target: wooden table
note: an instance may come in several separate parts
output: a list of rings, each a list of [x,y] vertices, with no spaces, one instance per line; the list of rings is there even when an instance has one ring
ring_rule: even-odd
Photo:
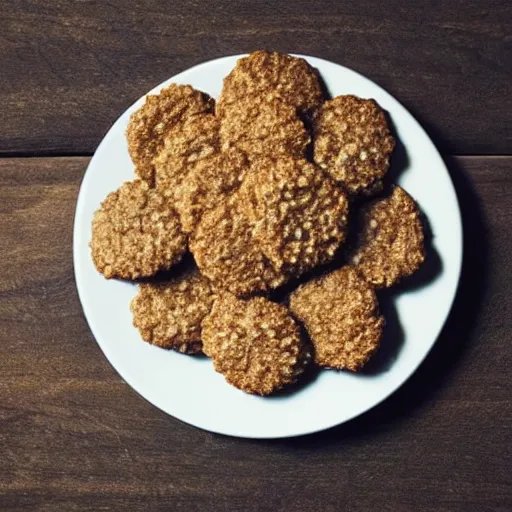
[[[0,510],[48,511],[103,510],[154,511],[340,511],[512,511],[511,466],[512,262],[512,132],[510,128],[512,68],[512,3],[498,0],[428,2],[388,1],[337,2],[330,0],[283,2],[166,2],[159,0],[128,2],[61,1],[57,2],[3,0],[0,35],[0,272]],[[385,403],[350,423],[313,436],[279,441],[254,441],[229,438],[201,431],[165,415],[137,395],[110,366],[96,344],[84,318],[75,289],[71,248],[73,215],[79,186],[91,154],[115,118],[138,97],[171,75],[202,61],[262,47],[315,55],[352,67],[388,89],[420,120],[442,152],[456,186],[464,219],[465,253],[462,280],[453,311],[435,347],[417,373]]]

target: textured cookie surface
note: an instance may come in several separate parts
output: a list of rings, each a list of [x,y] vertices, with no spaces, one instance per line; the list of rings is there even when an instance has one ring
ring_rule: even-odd
[[[305,160],[286,157],[275,159],[262,159],[254,163],[241,189],[250,216],[255,224],[255,233],[264,253],[276,269],[289,271],[297,275],[332,259],[345,237],[348,218],[348,201],[344,193],[321,169]]]
[[[179,213],[184,231],[190,233],[195,229],[205,211],[211,210],[229,194],[238,189],[249,167],[248,162],[244,154],[233,147],[224,152],[214,154],[197,162],[194,167],[181,182],[174,195],[176,208]]]
[[[270,263],[263,254],[253,235],[253,227],[244,209],[242,208],[238,193],[235,193],[217,206],[203,215],[196,229],[190,239],[190,249],[201,272],[220,288],[227,290],[237,296],[245,296],[259,292],[266,292],[283,284],[286,280],[284,275],[274,270]]]
[[[315,361],[319,366],[357,371],[366,363],[379,346],[384,325],[384,318],[379,314],[376,295],[373,289],[353,268],[346,266],[322,277],[313,280],[299,287],[292,295],[290,301],[290,310],[304,323],[313,344]]]
[[[214,295],[209,281],[199,274],[198,270],[194,268],[166,282],[140,283],[138,293],[131,303],[131,310],[133,314],[133,323],[145,341],[163,348],[176,350],[180,352],[192,354],[201,352],[201,322],[210,311],[214,300]]]
[[[285,307],[260,297],[247,300],[236,299],[232,294],[224,293],[215,300],[211,313],[204,319],[202,332],[204,353],[213,359],[215,369],[224,375],[229,383],[246,392],[261,395],[267,395],[272,393],[286,385],[293,383],[304,369],[308,359],[308,353],[301,339],[299,328]]]
[[[390,156],[396,143],[391,135],[384,113],[374,100],[363,99],[350,95],[337,97],[324,103],[313,116],[314,161],[325,170],[351,194],[371,194],[382,189],[382,180],[389,168]]]
[[[227,113],[220,119],[220,140],[223,148],[233,146],[244,152],[252,160],[256,160],[263,155],[271,155],[288,154],[300,157],[304,155],[310,139],[303,123],[296,114],[294,108],[278,99],[264,101],[258,98],[247,97],[233,104]]]
[[[207,159],[219,152],[219,125],[218,120],[212,113],[192,115],[168,131],[163,139],[163,143],[153,160],[155,172],[155,182],[157,187],[165,189],[172,194],[175,189],[202,160]]]
[[[365,209],[362,214],[359,240],[356,248],[351,257],[351,262],[365,279],[375,287],[389,287],[398,282],[401,278],[411,275],[418,269],[425,259],[424,236],[420,213],[414,200],[399,186],[395,186],[390,197],[376,201]]]
[[[96,268],[107,278],[135,279],[154,275],[160,270],[168,269],[182,258],[187,248],[187,239],[181,228],[179,217],[168,198],[155,189],[151,189],[145,181],[137,180],[124,183],[118,190],[108,195],[93,218],[91,246],[92,256]]]
[[[318,74],[304,59],[277,52],[271,52],[260,50],[252,53],[246,57],[239,59],[234,69],[224,80],[223,88],[219,97],[217,111],[221,116],[235,104],[246,97],[269,99],[278,98],[293,107],[300,113],[307,112],[317,107],[323,99],[323,95]]]
[[[162,146],[167,133],[186,119],[196,114],[212,111],[214,107],[214,101],[209,96],[186,85],[172,84],[156,95],[148,95],[143,106],[131,115],[126,134],[128,142],[128,149],[131,157],[136,166],[137,174],[143,179],[152,181],[154,177],[153,159]]]

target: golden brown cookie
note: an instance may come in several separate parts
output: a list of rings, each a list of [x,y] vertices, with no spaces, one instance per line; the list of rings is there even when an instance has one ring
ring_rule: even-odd
[[[266,101],[259,98],[247,97],[230,106],[229,111],[220,119],[220,136],[223,149],[233,146],[247,154],[250,160],[255,160],[264,155],[272,155],[289,154],[299,157],[303,157],[307,147],[310,142],[310,138],[302,122],[298,117],[293,107],[277,99]]]
[[[390,156],[396,144],[391,134],[383,111],[373,99],[362,99],[352,95],[346,95],[337,97],[322,104],[313,117],[314,161],[333,177],[337,182],[342,184],[350,194],[360,194],[369,195],[382,189],[382,180],[389,168]]]
[[[263,395],[268,395],[295,381],[303,371],[309,359],[309,353],[300,336],[300,329],[285,307],[260,297],[243,301],[226,292],[217,297],[210,314],[204,319],[202,332],[203,352],[213,359],[215,370],[223,375],[230,384],[248,393]]]
[[[130,308],[133,314],[133,324],[139,331],[144,341],[163,348],[176,350],[183,353],[193,354],[201,352],[202,345],[201,338],[201,322],[209,313],[213,304],[214,296],[210,282],[198,272],[195,267],[166,282],[144,283],[140,284],[138,293],[131,302]]]
[[[348,200],[343,191],[318,167],[302,159],[295,159],[290,156],[276,159],[270,158],[261,159],[255,162],[241,189],[249,215],[255,224],[255,236],[259,242],[263,252],[277,270],[298,275],[332,259],[346,236],[348,217]]]
[[[182,181],[203,159],[207,159],[219,152],[220,145],[219,138],[219,125],[218,120],[212,113],[191,116],[168,131],[163,140],[163,144],[153,160],[156,186],[166,190],[173,194],[176,187],[180,185]]]
[[[157,190],[151,189],[145,181],[137,180],[130,182],[126,182],[116,191],[109,194],[94,215],[92,227],[92,237],[90,245],[95,266],[106,278],[134,279],[152,276],[160,270],[168,269],[182,258],[187,248],[187,239],[181,228],[178,214],[168,199]]]
[[[143,106],[131,115],[126,134],[128,142],[128,149],[131,157],[136,166],[138,176],[151,182],[154,177],[153,159],[162,146],[167,133],[174,127],[192,115],[214,111],[214,100],[204,93],[196,90],[188,85],[172,84],[156,95],[148,95]]]
[[[286,277],[274,269],[262,253],[260,247],[253,237],[253,227],[245,211],[241,206],[237,192],[221,202],[216,208],[205,213],[190,239],[190,249],[201,272],[218,287],[229,291],[237,296],[246,296],[259,292],[266,292],[279,286],[286,281]]]
[[[379,314],[377,298],[373,289],[353,268],[346,266],[322,277],[313,280],[299,287],[292,295],[290,301],[290,309],[305,325],[314,347],[314,359],[317,364],[324,367],[357,371],[366,363],[379,346],[385,322],[384,317]]]
[[[229,194],[239,188],[249,167],[247,159],[243,153],[233,147],[224,152],[214,154],[197,162],[192,171],[184,178],[174,194],[175,202],[175,207],[179,213],[184,231],[188,233],[192,232],[196,227],[205,211],[213,209]]]
[[[391,195],[387,198],[376,201],[363,210],[361,218],[360,236],[356,248],[351,255],[350,260],[360,274],[371,284],[376,287],[390,287],[395,284],[403,277],[411,275],[418,269],[425,259],[424,234],[419,210],[414,200],[399,186],[395,186]]]
[[[235,105],[245,98],[259,98],[268,99],[279,98],[300,113],[306,113],[317,107],[323,100],[323,95],[318,73],[304,59],[277,52],[271,52],[260,50],[252,53],[248,56],[238,60],[236,66],[224,80],[223,87],[217,105],[217,114],[223,115]]]

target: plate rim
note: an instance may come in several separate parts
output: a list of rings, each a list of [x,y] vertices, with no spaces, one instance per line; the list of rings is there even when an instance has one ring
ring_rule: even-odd
[[[80,241],[80,218],[83,208],[85,194],[83,185],[90,167],[94,164],[96,156],[106,142],[108,136],[123,116],[134,109],[136,105],[144,101],[147,95],[153,94],[172,81],[180,80],[181,76],[212,64],[244,57],[249,54],[235,54],[212,59],[196,64],[161,82],[135,101],[116,118],[102,138],[88,164],[82,178],[76,203],[73,225],[73,262],[75,283],[86,322],[101,350],[111,366],[129,387],[153,406],[182,423],[193,426],[202,430],[231,437],[237,437],[251,439],[277,439],[304,436],[327,430],[348,422],[366,413],[385,401],[403,386],[413,376],[437,343],[440,335],[451,313],[460,285],[464,251],[463,242],[464,236],[461,209],[453,179],[442,156],[426,131],[416,118],[404,107],[400,101],[377,83],[359,72],[338,63],[314,56],[291,53],[290,55],[306,59],[313,67],[318,68],[315,62],[341,68],[369,82],[396,103],[414,122],[426,141],[430,143],[432,149],[437,155],[447,175],[450,191],[454,198],[453,205],[458,235],[457,239],[456,272],[452,294],[433,340],[423,356],[408,368],[406,377],[397,381],[389,390],[363,409],[345,416],[343,419],[334,423],[330,422],[307,429],[297,429],[292,432],[280,432],[273,434],[241,433],[208,427],[172,414],[151,400],[131,382],[131,376],[126,377],[127,372],[119,368],[111,361],[111,352],[108,344],[101,341],[102,337],[91,319],[91,313],[86,305],[83,283],[80,277],[79,249]]]

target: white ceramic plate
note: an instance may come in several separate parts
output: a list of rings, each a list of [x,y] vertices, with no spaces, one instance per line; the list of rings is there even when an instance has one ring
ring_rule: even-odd
[[[462,258],[462,238],[461,221],[455,192],[447,170],[434,145],[421,127],[406,109],[389,94],[370,80],[347,68],[318,58],[305,57],[322,75],[332,96],[349,93],[375,99],[389,113],[408,156],[408,164],[398,181],[418,202],[428,218],[433,232],[433,245],[442,263],[442,269],[435,279],[425,287],[398,296],[395,304],[404,334],[403,344],[396,359],[386,371],[373,375],[356,375],[344,372],[324,371],[311,383],[292,394],[271,398],[262,398],[248,395],[227,384],[206,358],[194,358],[163,350],[143,342],[133,326],[129,304],[137,289],[132,284],[105,279],[94,269],[89,250],[93,214],[107,194],[134,177],[134,169],[128,153],[124,134],[130,114],[144,103],[144,98],[140,99],[118,119],[102,141],[90,163],[82,183],[77,205],[74,229],[74,259],[77,287],[86,318],[99,345],[110,362],[126,382],[151,403],[178,419],[209,431],[241,437],[270,438],[294,436],[322,430],[347,421],[370,409],[390,395],[414,372],[432,347],[447,317],[457,288]],[[173,77],[149,92],[155,93],[172,82],[191,85],[216,97],[220,91],[223,77],[229,73],[239,56],[231,56],[204,63]]]

